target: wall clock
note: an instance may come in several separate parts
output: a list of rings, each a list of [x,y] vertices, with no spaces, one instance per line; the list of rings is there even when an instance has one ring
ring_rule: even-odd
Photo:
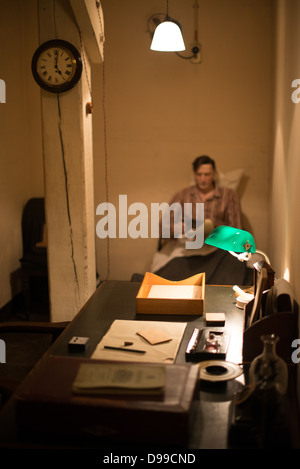
[[[77,49],[70,43],[64,40],[58,39],[53,39],[42,44],[38,47],[33,56],[31,65],[33,77],[40,87],[50,92],[57,93],[68,91],[76,85],[80,78],[82,73],[82,63],[81,56]]]

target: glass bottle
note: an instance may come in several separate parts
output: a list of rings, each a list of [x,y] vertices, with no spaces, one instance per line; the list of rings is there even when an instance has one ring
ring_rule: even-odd
[[[266,389],[275,388],[278,393],[282,395],[286,393],[288,382],[288,372],[287,365],[284,360],[277,355],[276,350],[276,345],[280,337],[271,334],[260,336],[263,343],[263,352],[253,360],[250,366],[249,375],[250,383],[253,383],[262,390]]]
[[[252,361],[250,366],[249,375],[250,386],[254,388],[251,404],[251,413],[256,431],[256,436],[258,447],[263,448],[290,448],[290,441],[289,429],[286,417],[286,405],[287,403],[286,394],[288,382],[288,370],[286,362],[276,354],[276,344],[280,338],[272,334],[260,336],[263,343],[263,352]]]

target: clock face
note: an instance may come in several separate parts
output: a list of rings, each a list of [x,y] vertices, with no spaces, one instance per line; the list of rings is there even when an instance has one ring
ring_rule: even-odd
[[[82,64],[80,55],[76,48],[71,44],[62,40],[51,40],[41,45],[36,51],[32,60],[32,72],[36,82],[44,89],[51,92],[62,92],[70,89],[79,81],[82,71]]]

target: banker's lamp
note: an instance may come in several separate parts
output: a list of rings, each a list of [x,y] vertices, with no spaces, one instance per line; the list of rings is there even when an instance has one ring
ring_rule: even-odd
[[[256,249],[255,242],[253,236],[249,232],[229,226],[222,226],[217,227],[209,234],[205,240],[205,243],[212,246],[228,251],[237,258],[241,261],[246,261],[250,259],[252,253],[258,252]]]
[[[252,234],[244,230],[228,226],[221,225],[214,229],[206,238],[204,242],[209,245],[222,249],[229,252],[239,260],[243,262],[249,260],[251,257],[252,253],[261,254],[264,258],[267,265],[264,263],[257,262],[253,264],[254,268],[254,273],[257,272],[261,273],[260,277],[262,282],[262,273],[263,269],[268,281],[264,284],[265,288],[270,288],[274,283],[274,272],[270,266],[270,261],[267,255],[263,252],[256,249],[255,242]],[[255,276],[254,285],[254,291],[256,291],[256,286],[257,282]],[[240,290],[236,285],[234,288],[235,291]]]

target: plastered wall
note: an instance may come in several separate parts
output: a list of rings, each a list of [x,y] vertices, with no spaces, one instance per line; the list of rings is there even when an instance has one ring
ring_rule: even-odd
[[[20,280],[17,272],[19,268],[19,260],[22,255],[22,246],[21,223],[22,211],[29,197],[41,197],[44,193],[41,126],[40,117],[40,91],[32,79],[30,64],[32,55],[36,47],[38,38],[36,1],[32,0],[16,0],[15,2],[0,0],[0,78],[6,82],[6,102],[0,104],[0,218],[1,222],[0,239],[0,307],[4,306],[15,295],[20,291]]]
[[[279,0],[278,4],[277,17],[277,39],[276,95],[276,104],[274,124],[275,130],[274,148],[272,168],[271,213],[270,235],[273,264],[278,277],[284,277],[291,282],[298,302],[300,297],[300,271],[299,267],[300,257],[299,241],[300,233],[299,213],[300,181],[300,140],[299,136],[300,120],[300,109],[299,94],[296,87],[292,87],[293,80],[300,78],[300,37],[299,30],[300,2]],[[292,99],[293,93],[296,99]]]
[[[189,184],[191,179],[191,161],[204,152],[214,157],[221,171],[243,168],[246,172],[240,192],[245,226],[253,232],[259,249],[269,251],[268,223],[266,219],[270,200],[271,160],[273,156],[274,56],[274,14],[276,5],[273,0],[199,0],[198,37],[202,47],[202,65],[195,65],[172,54],[156,53],[149,50],[151,38],[147,30],[149,17],[157,12],[164,12],[165,2],[160,0],[143,1],[137,0],[102,0],[105,23],[105,66],[96,65],[92,70],[95,207],[108,199],[118,207],[118,195],[127,194],[128,203],[141,202],[149,208],[151,203],[168,201],[176,190]],[[0,0],[0,57],[1,61],[0,78],[6,81],[6,104],[0,104],[1,137],[0,172],[0,203],[1,229],[0,308],[12,298],[11,274],[17,270],[22,252],[21,235],[21,216],[23,207],[29,198],[44,195],[44,183],[40,110],[40,91],[32,79],[30,68],[31,58],[38,42],[37,11],[35,0],[17,1]],[[107,260],[109,256],[109,279],[129,279],[134,272],[142,273],[149,269],[157,244],[157,239],[111,239],[108,251],[106,241],[97,239],[96,232],[97,268],[101,280],[107,275]],[[169,14],[181,21],[185,41],[188,49],[194,39],[193,0],[171,0]],[[105,178],[106,156],[107,160],[108,187]]]
[[[240,194],[245,227],[253,232],[258,249],[269,251],[267,218],[270,192],[270,168],[272,147],[274,74],[274,22],[275,2],[267,0],[240,1],[236,0],[199,0],[198,21],[198,37],[202,47],[202,63],[197,65],[178,57],[173,53],[150,52],[151,37],[147,31],[148,18],[154,13],[163,11],[166,3],[156,0],[142,3],[138,0],[102,0],[105,22],[105,81],[103,86],[101,69],[94,74],[93,90],[95,106],[94,125],[99,131],[94,132],[95,186],[95,207],[106,200],[105,158],[107,158],[109,200],[118,208],[118,198],[120,194],[128,195],[128,204],[141,201],[150,209],[151,202],[168,202],[174,192],[190,183],[192,162],[199,154],[208,154],[215,159],[220,171],[244,168],[245,172]],[[149,269],[157,243],[156,239],[128,239],[110,239],[107,251],[107,240],[97,240],[97,266],[101,279],[107,276],[107,259],[109,258],[109,279],[129,279],[134,272],[143,273]],[[194,21],[193,0],[173,0],[169,5],[169,14],[181,22],[186,45],[189,49],[194,39]],[[103,138],[103,117],[106,125],[106,153]]]

